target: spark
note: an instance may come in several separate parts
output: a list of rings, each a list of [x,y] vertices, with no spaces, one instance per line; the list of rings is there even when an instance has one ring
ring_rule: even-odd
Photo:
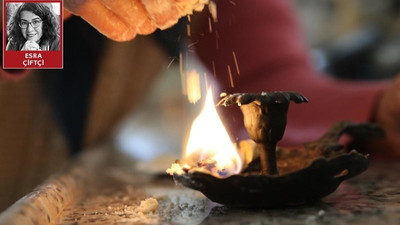
[[[185,83],[186,79],[185,74],[184,75],[183,68],[183,56],[181,52],[179,55],[179,66],[181,78],[182,93],[185,95],[187,94],[186,81]]]
[[[234,88],[234,85],[233,78],[230,66],[229,64],[227,67],[230,79],[231,87]]]
[[[215,78],[216,76],[216,69],[214,59],[212,62],[213,74]]]
[[[236,6],[236,3],[234,1],[230,0],[229,1],[232,5]]]
[[[233,57],[235,64],[238,76],[239,74],[240,76],[240,72],[237,60],[236,55],[234,51],[232,51]]]
[[[172,64],[175,60],[175,57],[173,57],[169,64],[168,63],[167,69],[169,69]]]
[[[209,29],[209,33],[212,33],[212,26],[211,19],[212,18],[208,17]]]
[[[195,41],[197,42],[194,42],[188,45],[187,47],[189,48],[197,44],[198,42],[199,44],[199,41]]]
[[[191,31],[190,24],[187,24],[187,36],[190,37],[191,35]]]

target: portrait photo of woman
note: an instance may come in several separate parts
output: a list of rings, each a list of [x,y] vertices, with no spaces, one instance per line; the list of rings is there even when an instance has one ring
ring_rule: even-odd
[[[7,3],[7,29],[7,40],[6,51],[56,51],[60,50],[60,17],[54,12],[61,9],[60,8],[54,9],[53,4],[47,3]]]

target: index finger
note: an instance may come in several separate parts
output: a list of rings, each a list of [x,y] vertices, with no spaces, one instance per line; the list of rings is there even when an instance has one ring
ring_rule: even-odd
[[[107,37],[113,40],[118,41],[125,41],[133,39],[136,35],[136,27],[133,27],[127,24],[123,19],[108,8],[107,8],[101,0],[72,0],[64,2],[64,7],[72,13],[77,15],[81,17],[94,27],[100,32]]]
[[[104,4],[116,14],[129,26],[136,30],[137,33],[144,34],[149,34],[155,31],[156,25],[152,22],[147,13],[145,8],[142,3],[138,0],[101,0]]]
[[[141,1],[150,17],[155,24],[161,29],[166,29],[177,23],[180,16],[175,0],[164,0],[160,1],[156,0],[141,0]]]

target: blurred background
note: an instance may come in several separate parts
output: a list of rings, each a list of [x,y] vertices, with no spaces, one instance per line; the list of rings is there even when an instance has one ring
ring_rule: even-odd
[[[192,120],[201,107],[202,101],[194,105],[190,104],[182,93],[179,63],[179,53],[184,51],[182,34],[185,33],[186,19],[171,29],[157,32],[149,37],[138,37],[128,43],[117,43],[108,40],[79,18],[73,17],[64,22],[64,41],[65,53],[63,70],[35,70],[27,77],[18,81],[0,80],[0,212],[64,166],[81,151],[106,142],[111,144],[116,151],[142,163],[135,164],[143,170],[148,170],[148,165],[158,165],[157,172],[165,170],[171,162],[180,157],[183,144]],[[400,70],[400,0],[294,0],[300,21],[303,28],[305,39],[310,47],[313,65],[322,72],[320,76],[335,76],[345,79],[388,79],[396,75]]]
[[[296,4],[307,41],[312,50],[313,61],[316,68],[338,77],[349,79],[383,79],[392,77],[400,70],[400,41],[399,37],[400,17],[400,1],[396,0],[384,0],[380,1],[368,0],[295,0]]]
[[[367,0],[297,0],[294,1],[304,33],[305,40],[309,46],[314,67],[321,72],[321,76],[334,76],[342,79],[361,80],[376,80],[389,79],[399,73],[400,69],[400,0],[385,0],[381,1]],[[189,105],[182,94],[176,90],[180,88],[179,83],[179,77],[176,76],[179,72],[176,64],[172,64],[162,76],[163,78],[156,81],[148,98],[140,109],[121,126],[121,135],[117,135],[118,145],[125,152],[143,160],[148,160],[157,156],[173,152],[173,155],[179,155],[182,143],[189,125],[178,127],[174,126],[190,108],[192,112],[196,112],[201,104]],[[195,113],[189,114],[187,124],[191,121]],[[158,113],[175,112],[162,116]],[[154,136],[162,136],[163,138],[155,139]],[[182,105],[175,105],[181,100]],[[168,104],[164,101],[170,97]],[[151,124],[146,122],[150,120],[154,122]],[[185,109],[178,109],[183,105]],[[154,116],[155,112],[159,116]]]

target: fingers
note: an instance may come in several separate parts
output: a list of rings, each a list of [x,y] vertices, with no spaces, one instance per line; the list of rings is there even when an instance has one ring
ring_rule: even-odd
[[[175,0],[141,0],[141,1],[145,8],[151,19],[156,25],[158,28],[162,29],[166,29],[177,23],[179,18],[180,18],[180,14]]]
[[[164,29],[168,28],[177,23],[180,17],[192,14],[193,10],[198,11],[202,9],[210,0],[67,0],[63,3],[65,8],[72,13],[80,16],[94,27],[100,32],[109,38],[118,41],[126,41],[134,38],[138,34],[150,34],[157,28]]]
[[[101,0],[68,0],[70,1],[65,1],[64,6],[65,8],[74,14],[79,15],[100,32],[109,38],[118,41],[125,41],[133,39],[136,35],[136,26],[132,26],[128,24],[118,15],[108,8],[104,4]]]
[[[117,15],[118,15],[120,19],[124,21],[126,25],[136,30],[136,33],[143,34],[148,34],[153,32],[157,28],[155,24],[153,24],[140,0],[100,0],[103,4]]]
[[[142,24],[137,27],[137,33],[145,35],[153,33],[157,28],[157,27],[148,16],[147,18]]]
[[[193,11],[199,11],[203,10],[204,6],[209,3],[209,0],[141,0],[148,14],[152,21],[156,24],[158,28],[162,29],[166,29],[170,27],[178,22],[179,18],[193,13]]]

